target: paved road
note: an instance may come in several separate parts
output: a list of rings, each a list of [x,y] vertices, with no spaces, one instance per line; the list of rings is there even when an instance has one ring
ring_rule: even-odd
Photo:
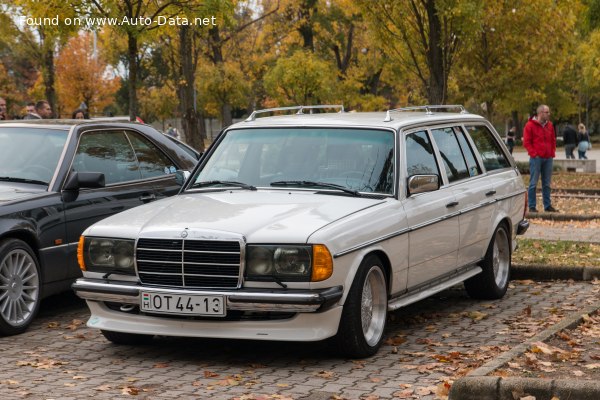
[[[596,148],[599,146],[595,146],[593,149],[588,151],[585,155],[590,159],[596,159],[596,172],[600,174],[600,149]],[[516,161],[530,161],[526,151],[523,149],[514,149],[513,156]],[[560,147],[556,149],[556,159],[567,159],[564,152],[564,148]],[[575,157],[577,157],[577,150],[574,151]]]
[[[417,399],[435,399],[435,390],[443,390],[445,381],[475,368],[598,298],[599,286],[583,282],[536,283],[531,281],[513,282],[506,297],[499,301],[475,301],[468,298],[462,289],[458,287],[392,313],[387,331],[388,343],[372,358],[365,360],[350,360],[341,358],[331,351],[327,343],[291,343],[173,338],[158,338],[149,346],[116,346],[109,343],[96,331],[81,324],[89,316],[85,305],[71,293],[44,300],[40,315],[30,330],[19,336],[0,338],[0,391],[2,400],[25,399],[163,399],[329,399],[334,395],[347,399],[386,399],[411,392]]]

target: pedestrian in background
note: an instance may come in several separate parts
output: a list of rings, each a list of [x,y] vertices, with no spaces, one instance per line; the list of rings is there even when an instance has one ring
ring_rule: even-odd
[[[88,119],[84,110],[80,109],[76,109],[78,110],[73,111],[72,115],[72,119]]]
[[[563,132],[563,140],[566,157],[568,159],[575,159],[573,152],[576,147],[578,143],[577,132],[574,127],[569,123],[565,128]]]
[[[553,207],[551,201],[551,180],[553,168],[553,158],[555,157],[556,145],[556,138],[554,128],[550,119],[550,108],[546,105],[539,105],[536,111],[537,115],[531,118],[525,126],[523,134],[523,144],[530,158],[529,164],[530,170],[530,181],[528,189],[528,206],[530,212],[537,212],[536,205],[536,195],[537,183],[541,176],[542,188],[542,199],[545,212],[557,212],[558,210]]]
[[[173,137],[177,139],[179,139],[179,134],[176,128],[174,127],[169,123],[166,132],[166,134]]]
[[[584,124],[580,123],[578,126],[578,131],[577,135],[578,143],[578,153],[579,159],[587,159],[586,154],[587,150],[591,149],[591,144],[589,135]]]
[[[24,119],[29,119],[25,117],[27,116],[27,115],[35,113],[35,104],[34,102],[30,102],[26,104],[25,110],[25,114],[23,118]]]
[[[47,119],[51,118],[52,114],[52,110],[49,104],[46,100],[39,100],[35,105],[35,109],[33,113],[28,113],[23,119]]]
[[[516,127],[512,126],[509,130],[506,135],[506,143],[510,153],[512,156],[515,144],[516,134]]]
[[[6,120],[8,119],[7,112],[7,103],[5,99],[1,97],[0,98],[0,121],[2,120]]]

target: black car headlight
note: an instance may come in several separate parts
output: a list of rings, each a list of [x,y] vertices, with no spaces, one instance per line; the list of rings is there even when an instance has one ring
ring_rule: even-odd
[[[284,281],[314,281],[323,280],[331,276],[332,266],[331,257],[325,246],[321,245],[249,245],[247,248],[246,265],[246,276],[248,280],[272,280],[275,278]],[[315,258],[317,261],[317,270],[315,270]],[[326,256],[322,256],[325,252]]]
[[[105,238],[86,237],[83,241],[83,266],[79,265],[82,269],[92,272],[115,272],[129,274],[134,274],[134,240]]]

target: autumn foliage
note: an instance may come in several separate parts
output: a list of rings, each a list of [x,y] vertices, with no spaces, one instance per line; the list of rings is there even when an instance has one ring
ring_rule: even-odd
[[[57,90],[60,101],[61,117],[70,116],[71,112],[79,107],[82,102],[87,106],[90,114],[95,115],[102,114],[104,108],[114,102],[114,96],[120,85],[120,78],[116,77],[114,73],[95,48],[92,33],[83,33],[70,39],[68,43],[58,56],[56,68],[57,80]]]

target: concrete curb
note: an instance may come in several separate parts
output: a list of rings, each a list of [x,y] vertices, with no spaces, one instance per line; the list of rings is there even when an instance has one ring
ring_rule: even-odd
[[[600,218],[600,215],[596,214],[587,214],[583,215],[575,214],[563,214],[553,213],[531,212],[527,211],[527,217],[531,219],[537,219],[559,221],[588,221]]]
[[[536,400],[551,400],[553,396],[562,399],[595,400],[600,399],[600,382],[569,379],[549,379],[506,377],[486,376],[527,350],[535,342],[544,341],[564,329],[568,329],[577,326],[582,320],[584,315],[592,313],[600,309],[600,301],[566,317],[559,323],[548,328],[521,344],[495,358],[481,367],[471,372],[468,376],[459,379],[453,384],[449,394],[449,400],[514,400],[513,392],[521,395],[516,398],[525,396],[525,394],[535,396]]]
[[[546,281],[549,280],[565,280],[572,279],[578,281],[590,281],[596,278],[600,279],[600,266],[587,266],[583,267],[573,266],[553,266],[533,264],[534,265],[514,264],[511,264],[511,279],[529,279]]]

